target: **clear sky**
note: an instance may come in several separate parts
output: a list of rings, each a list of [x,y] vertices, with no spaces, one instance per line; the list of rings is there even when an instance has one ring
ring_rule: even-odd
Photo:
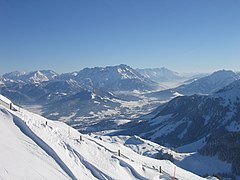
[[[60,73],[76,71],[86,67],[90,67],[123,64],[127,64],[135,68],[152,67],[166,67],[175,71],[184,72],[209,72],[221,69],[230,69],[240,71],[240,0],[0,0],[0,74],[14,70],[27,71],[39,69],[51,69]]]

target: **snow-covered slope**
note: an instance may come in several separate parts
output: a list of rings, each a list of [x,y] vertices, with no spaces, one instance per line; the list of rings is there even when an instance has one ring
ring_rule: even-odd
[[[117,144],[121,144],[131,149],[139,154],[157,159],[168,159],[178,166],[183,168],[196,174],[203,176],[208,174],[209,175],[218,174],[219,172],[226,173],[230,173],[231,171],[231,164],[226,163],[221,161],[215,157],[205,156],[200,155],[196,150],[188,151],[188,153],[184,153],[176,152],[176,151],[147,140],[141,138],[137,136],[103,136],[99,137],[96,137],[108,142],[112,142]],[[180,148],[183,149],[184,147]],[[189,147],[188,150],[190,150]],[[186,146],[185,149],[186,151]]]
[[[10,101],[0,97],[0,129],[1,133],[0,140],[0,178],[3,179],[88,179],[171,179],[175,168],[175,176],[179,179],[189,180],[202,178],[176,166],[167,160],[157,160],[137,154],[130,149],[120,144],[116,145],[115,143],[103,141],[103,140],[86,135],[82,135],[76,130],[71,128],[62,122],[54,122],[15,106],[18,111],[9,110],[7,105]],[[160,174],[159,169],[160,165],[163,171]],[[118,152],[120,149],[120,156]]]
[[[48,154],[40,147],[30,138],[29,138],[17,127],[15,117],[4,108],[0,107],[0,129],[1,133],[0,140],[0,162],[1,160],[0,167],[0,179],[44,179],[48,178],[53,179],[69,179],[68,176],[59,166],[52,158],[49,158]]]

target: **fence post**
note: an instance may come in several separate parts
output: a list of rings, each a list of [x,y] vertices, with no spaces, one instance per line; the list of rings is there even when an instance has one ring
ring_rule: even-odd
[[[70,137],[70,128],[68,124],[68,137]]]
[[[121,156],[120,150],[118,150],[118,156]]]
[[[172,180],[176,180],[175,179],[176,167],[174,167],[174,173],[172,179]]]
[[[160,165],[159,169],[160,173],[162,173],[162,169]]]
[[[80,134],[80,141],[82,141],[82,136]]]

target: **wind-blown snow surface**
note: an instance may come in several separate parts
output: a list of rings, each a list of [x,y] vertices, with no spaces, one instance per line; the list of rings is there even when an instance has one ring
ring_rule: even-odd
[[[190,153],[180,153],[150,141],[146,140],[143,139],[137,136],[101,136],[101,139],[105,141],[112,142],[114,143],[123,145],[131,149],[139,154],[157,159],[170,159],[173,163],[182,168],[190,171],[199,175],[203,176],[207,174],[217,174],[218,172],[227,173],[231,171],[231,164],[218,160],[216,157],[204,156],[200,155],[197,151],[193,151]]]
[[[56,122],[48,120],[38,115],[29,112],[23,109],[19,111],[13,111],[6,108],[0,104],[0,130],[1,134],[0,139],[0,179],[88,179],[171,179],[175,165],[166,160],[157,160],[137,154],[127,147],[122,145],[104,141],[87,135],[83,135],[61,122]],[[179,179],[189,180],[202,178],[180,168],[176,167],[176,177]],[[161,175],[158,170],[160,165],[165,172]],[[116,153],[121,150],[121,157]],[[82,135],[83,141],[79,140]]]

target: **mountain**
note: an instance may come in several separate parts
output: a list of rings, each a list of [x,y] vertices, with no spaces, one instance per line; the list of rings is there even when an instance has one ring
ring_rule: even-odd
[[[14,80],[19,80],[20,77],[25,75],[27,73],[18,71],[12,71],[14,72],[7,73],[3,75],[4,78]]]
[[[162,83],[163,82],[169,82],[181,80],[186,79],[182,75],[176,72],[170,70],[164,67],[160,68],[150,68],[140,69],[136,69],[137,73],[138,72],[145,77],[150,79],[154,81]]]
[[[182,94],[190,95],[195,94],[209,94],[215,92],[220,89],[235,81],[236,80],[240,79],[240,78],[239,74],[229,70],[221,70],[216,72],[215,72],[210,75],[199,79],[189,84],[178,87],[175,90]]]
[[[159,97],[157,98],[162,99],[166,100],[176,96],[174,94],[188,95],[201,94],[210,94],[215,92],[228,85],[236,80],[240,79],[240,75],[239,74],[229,70],[221,70],[213,73],[205,77],[199,78],[201,79],[192,80],[192,82],[184,84],[172,89],[162,90],[164,91],[159,91],[147,94],[146,95],[146,96],[151,97]]]
[[[98,130],[105,130],[111,128],[117,128],[115,120],[119,118],[128,120],[135,116],[136,118],[136,113],[140,115],[149,111],[151,104],[141,96],[138,92],[147,91],[155,88],[159,88],[158,84],[144,77],[127,65],[120,65],[118,66],[99,67],[91,68],[86,68],[78,72],[67,73],[59,75],[56,74],[52,71],[37,71],[29,73],[21,73],[17,72],[5,74],[3,84],[0,84],[0,92],[4,95],[13,100],[14,102],[41,114],[45,117],[57,120],[66,120],[67,118],[70,124],[82,132],[90,132]],[[37,79],[39,74],[44,74],[44,77]],[[140,106],[137,102],[142,101]],[[102,121],[108,125],[103,125]],[[37,109],[32,109],[33,106]]]
[[[78,72],[68,73],[63,74],[59,75],[53,71],[49,70],[41,70],[27,73],[23,72],[23,73],[17,71],[9,73],[4,74],[1,81],[0,87],[3,94],[12,99],[16,102],[20,102],[23,104],[28,104],[34,102],[37,104],[49,104],[55,99],[59,100],[66,95],[71,95],[87,90],[92,92],[101,90],[106,92],[111,91],[134,91],[132,90],[147,91],[162,88],[160,85],[144,77],[130,67],[126,65],[120,65],[118,66],[99,67],[91,68],[86,68]]]
[[[24,82],[39,83],[47,81],[52,80],[59,75],[55,72],[51,70],[39,70],[37,71],[29,72],[29,73],[14,71],[16,72],[7,73],[3,75],[4,78],[16,81],[20,81],[19,80]]]
[[[63,74],[59,75],[53,71],[49,70],[44,70],[27,73],[23,72],[23,73],[17,71],[9,73],[3,75],[3,79],[1,85],[2,91],[7,97],[12,92],[16,92],[20,98],[20,96],[31,96],[28,98],[32,99],[38,103],[38,99],[41,99],[42,96],[47,95],[52,96],[51,93],[64,93],[67,95],[71,95],[78,92],[84,90],[95,91],[99,89],[103,91],[127,91],[138,90],[143,91],[152,90],[160,87],[158,84],[144,77],[130,67],[126,65],[120,65],[118,66],[97,67],[93,68],[86,68],[78,72],[68,73]],[[29,93],[34,93],[37,97],[33,97]],[[42,93],[35,93],[36,89]],[[15,100],[15,96],[9,96]]]
[[[127,91],[138,90],[142,91],[155,90],[161,87],[156,82],[149,80],[151,79],[146,78],[140,74],[135,70],[128,66],[123,64],[120,65],[116,66],[99,67],[91,68],[86,68],[78,72],[64,74],[59,77],[61,79],[67,79],[71,78],[71,79],[75,80],[84,86],[89,87],[93,87],[93,89],[101,89],[103,88],[108,91]]]
[[[1,179],[91,179],[171,179],[173,176],[180,180],[204,179],[175,165],[167,160],[158,160],[140,155],[123,145],[112,142],[105,141],[98,137],[97,138],[87,135],[82,134],[65,124],[61,122],[52,121],[13,105],[15,110],[9,110],[9,104],[11,101],[0,95],[0,129],[1,133],[0,140],[1,145],[0,148],[0,175]],[[161,166],[161,172],[158,170]]]
[[[177,148],[195,143],[195,148],[203,155],[215,156],[222,160],[232,164],[232,173],[240,175],[240,157],[238,152],[240,152],[240,107],[240,80],[236,80],[227,86],[216,92],[210,95],[196,95],[176,97],[167,103],[160,106],[151,114],[145,117],[145,120],[139,121],[136,123],[125,124],[125,127],[132,127],[132,128],[121,131],[119,134],[138,135],[142,137],[166,146]]]

